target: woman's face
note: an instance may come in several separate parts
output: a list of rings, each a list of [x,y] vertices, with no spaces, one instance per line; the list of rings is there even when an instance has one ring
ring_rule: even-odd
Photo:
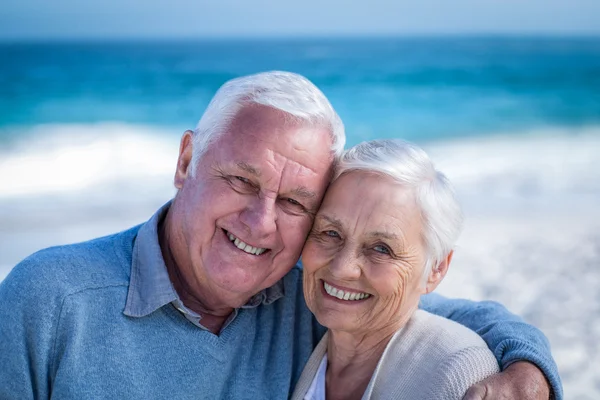
[[[394,182],[391,178],[361,171],[354,171],[342,175],[328,189],[302,254],[304,270],[304,292],[308,306],[321,324],[331,329],[357,333],[390,328],[395,331],[409,319],[418,305],[420,295],[425,292],[421,280],[427,253],[422,238],[422,220],[412,191]]]

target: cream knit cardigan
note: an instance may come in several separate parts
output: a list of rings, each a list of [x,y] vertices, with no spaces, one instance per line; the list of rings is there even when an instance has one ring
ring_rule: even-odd
[[[405,326],[396,332],[388,344],[376,368],[362,399],[405,399],[410,400],[435,399],[461,400],[470,386],[499,371],[496,359],[483,340],[473,331],[457,323],[418,309]],[[291,400],[302,400],[313,380],[327,349],[327,332],[313,352],[301,375]]]

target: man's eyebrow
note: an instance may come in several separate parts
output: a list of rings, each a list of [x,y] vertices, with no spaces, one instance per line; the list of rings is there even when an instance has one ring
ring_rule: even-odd
[[[303,186],[293,189],[291,193],[297,196],[305,199],[309,199],[316,198],[316,193]]]
[[[238,162],[237,164],[238,168],[239,168],[257,177],[260,177],[261,175],[260,171],[254,167],[244,162]]]

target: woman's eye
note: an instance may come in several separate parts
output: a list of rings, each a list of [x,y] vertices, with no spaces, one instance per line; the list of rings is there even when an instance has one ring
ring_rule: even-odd
[[[239,176],[235,176],[236,179],[246,184],[250,184],[251,183],[249,179]]]
[[[323,233],[327,236],[334,238],[340,238],[339,233],[333,230],[328,230]]]
[[[383,245],[378,245],[374,247],[374,249],[375,251],[380,253],[383,254],[391,254],[391,253],[388,247]]]

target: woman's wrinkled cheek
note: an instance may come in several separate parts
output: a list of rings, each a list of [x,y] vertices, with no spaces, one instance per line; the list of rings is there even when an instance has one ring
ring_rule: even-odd
[[[388,276],[381,281],[388,286],[386,298],[382,301],[381,307],[378,307],[378,311],[375,318],[381,318],[377,325],[384,326],[393,323],[401,319],[403,319],[407,310],[405,310],[409,295],[409,284],[411,276],[411,268],[402,267],[395,272],[393,277]]]
[[[305,300],[307,305],[310,310],[314,313],[317,305],[318,291],[320,289],[319,285],[320,277],[319,279],[320,271],[319,267],[314,269],[304,270],[303,279],[303,287]]]
[[[308,240],[303,254],[304,272],[304,276],[303,280],[305,300],[310,310],[315,314],[318,304],[318,300],[321,295],[321,280],[327,279],[329,266],[336,256],[336,251],[329,246],[325,246],[321,242]]]
[[[401,313],[402,307],[406,300],[407,292],[406,287],[407,289],[408,276],[409,274],[403,271],[397,276],[394,292],[394,298],[391,307],[388,308],[394,315],[398,315]]]

